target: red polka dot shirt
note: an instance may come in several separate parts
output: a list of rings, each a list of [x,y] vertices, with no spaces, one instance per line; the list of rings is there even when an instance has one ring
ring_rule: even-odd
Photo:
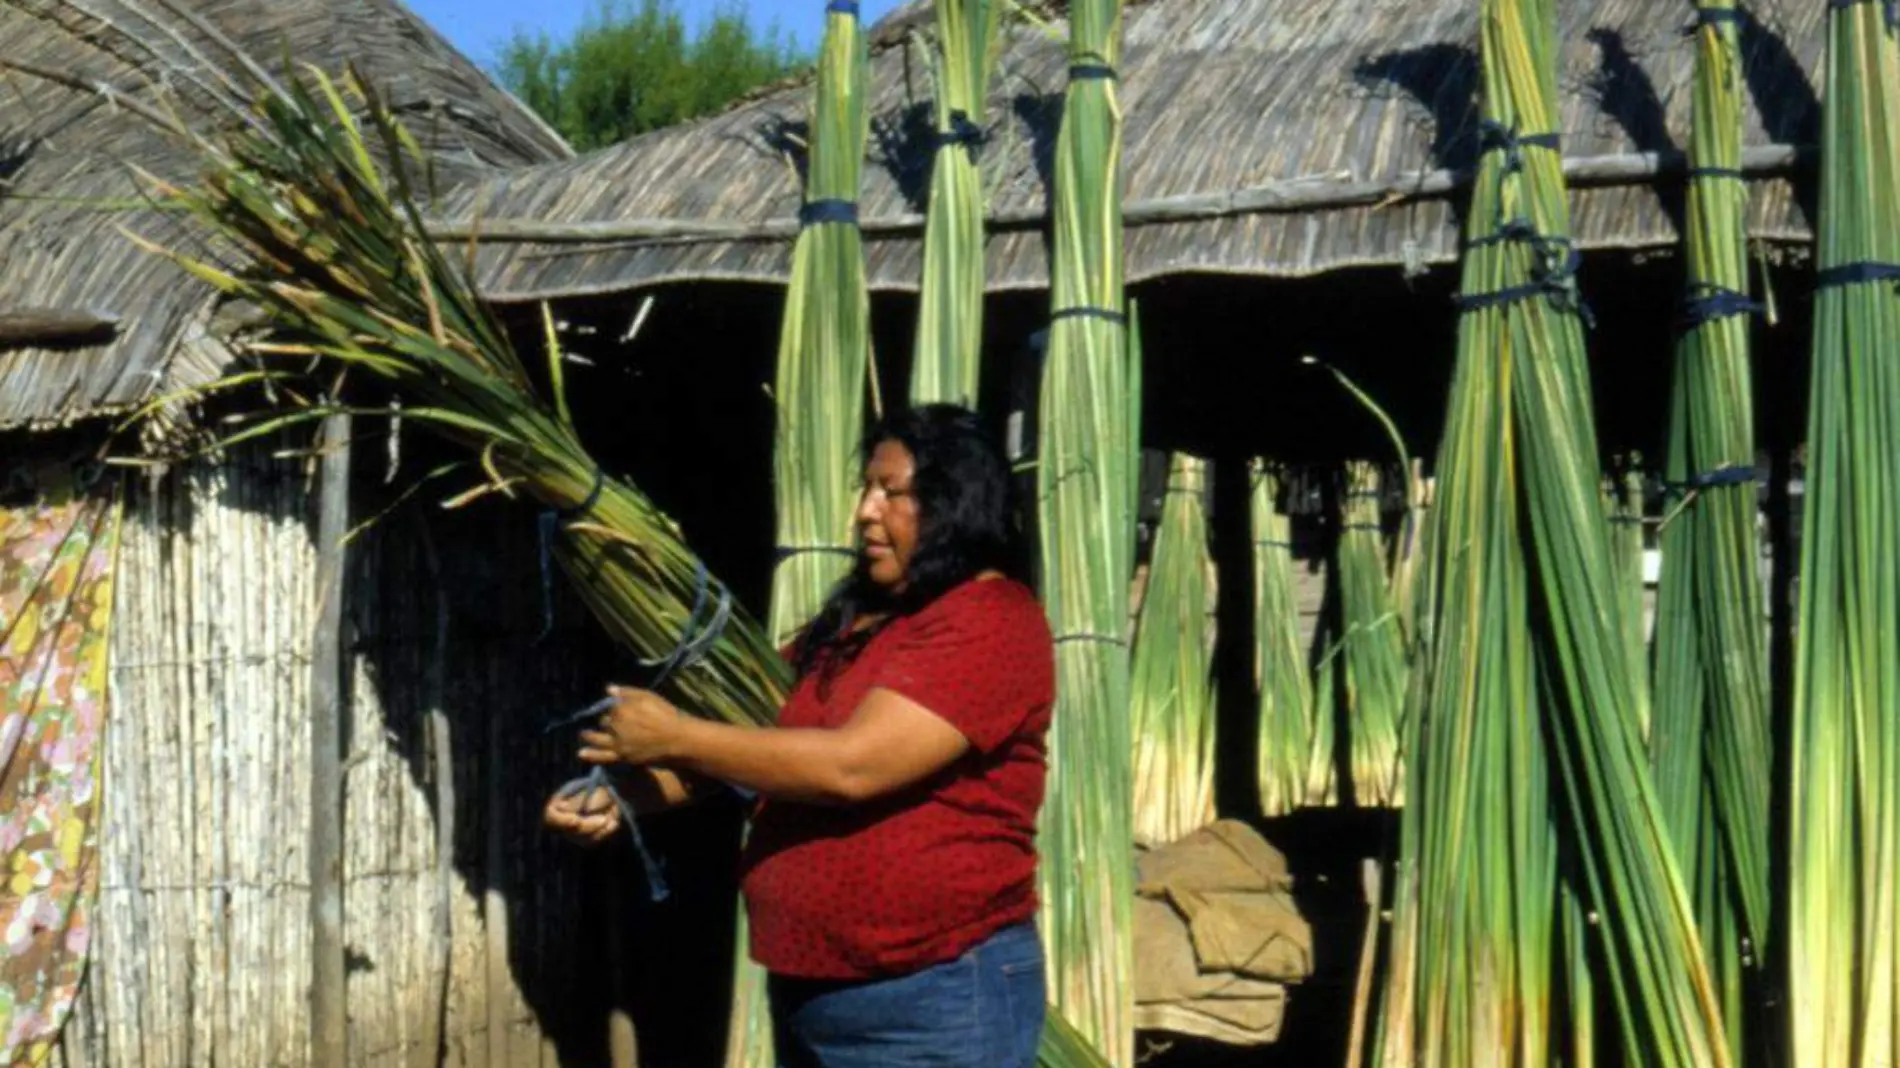
[[[1030,919],[1035,913],[1035,820],[1044,795],[1047,732],[1054,693],[1053,644],[1041,605],[1028,588],[1009,579],[966,582],[915,614],[890,623],[845,666],[815,670],[796,685],[779,717],[786,727],[837,727],[846,722],[872,688],[890,689],[920,704],[961,730],[971,746],[955,763],[925,781],[867,804],[838,808],[766,800],[755,815],[742,867],[753,958],[773,973],[801,978],[860,979],[900,974],[952,959],[1002,928]]]

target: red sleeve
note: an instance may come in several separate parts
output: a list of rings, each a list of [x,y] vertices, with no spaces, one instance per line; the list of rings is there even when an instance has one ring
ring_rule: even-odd
[[[1013,737],[1040,700],[1053,658],[1040,608],[1031,600],[1026,605],[998,597],[969,596],[947,605],[933,606],[916,617],[881,664],[871,686],[891,690],[917,702],[958,729],[978,752],[991,753]]]

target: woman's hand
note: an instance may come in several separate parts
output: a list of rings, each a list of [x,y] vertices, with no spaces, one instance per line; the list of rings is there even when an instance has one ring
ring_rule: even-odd
[[[662,762],[675,751],[675,744],[686,722],[684,714],[667,700],[650,691],[620,687],[608,687],[608,693],[616,699],[615,706],[602,716],[597,729],[579,732],[583,746],[578,755],[582,762],[597,765],[623,764],[641,766]]]
[[[543,821],[548,828],[579,844],[596,845],[613,836],[620,829],[621,817],[618,807],[605,788],[597,788],[566,796],[558,794],[550,798],[544,809]]]

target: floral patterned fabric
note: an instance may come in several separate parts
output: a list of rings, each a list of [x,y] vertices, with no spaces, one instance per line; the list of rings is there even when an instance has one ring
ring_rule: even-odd
[[[107,651],[119,509],[114,480],[98,482],[63,466],[40,469],[8,483],[33,487],[0,497],[0,859],[0,1064],[33,1066],[45,1061],[72,1006],[85,965],[90,938],[89,914],[98,890],[97,835],[102,809],[99,777],[107,696]]]

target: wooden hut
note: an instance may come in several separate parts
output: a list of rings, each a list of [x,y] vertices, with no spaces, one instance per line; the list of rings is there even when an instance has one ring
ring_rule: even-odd
[[[571,771],[566,739],[540,737],[542,719],[590,698],[620,663],[557,586],[554,628],[545,637],[533,515],[500,509],[443,520],[427,494],[351,544],[341,626],[319,629],[313,458],[279,453],[288,441],[198,457],[217,412],[179,403],[109,450],[121,462],[101,476],[89,464],[119,420],[144,404],[208,382],[227,365],[230,314],[176,266],[133,245],[126,232],[172,247],[192,239],[171,216],[142,204],[134,168],[167,180],[193,177],[192,154],[146,121],[157,112],[198,128],[227,121],[246,81],[308,63],[336,76],[348,65],[385,94],[426,148],[442,188],[571,154],[562,140],[395,0],[4,0],[0,11],[0,273],[0,516],[31,515],[76,466],[91,494],[122,498],[124,517],[112,588],[101,805],[88,807],[85,863],[97,874],[97,906],[55,950],[88,958],[83,983],[52,1057],[65,1066],[509,1065],[607,1063],[613,953],[585,905],[615,885],[616,851],[584,859],[535,833],[540,798]],[[311,922],[310,719],[313,651],[327,644],[344,658],[343,747],[329,762],[342,777],[343,807],[326,815],[342,845],[341,929],[325,932]],[[369,518],[428,467],[427,442],[359,425],[353,520]],[[344,958],[347,1049],[322,1048],[311,1036],[312,955]],[[5,785],[32,781],[31,752],[8,750]],[[696,907],[689,880],[677,908],[730,918],[730,895]]]
[[[1119,98],[1125,111],[1126,269],[1145,333],[1145,443],[1213,457],[1221,588],[1248,589],[1245,460],[1258,454],[1328,470],[1342,458],[1389,455],[1381,427],[1307,355],[1344,370],[1390,411],[1414,452],[1429,457],[1436,445],[1454,355],[1456,263],[1469,184],[1479,150],[1477,6],[1464,0],[1137,0],[1128,6]],[[652,133],[584,157],[520,170],[467,187],[440,207],[442,238],[482,234],[478,284],[504,306],[555,300],[566,317],[593,325],[598,359],[641,386],[612,396],[653,450],[748,441],[719,462],[732,495],[765,500],[769,443],[752,428],[769,421],[770,360],[796,224],[809,86],[775,88],[707,120]],[[1562,135],[1583,293],[1592,306],[1600,437],[1612,454],[1662,456],[1670,364],[1685,270],[1679,252],[1694,56],[1685,5],[1579,0],[1558,6]],[[1791,468],[1803,414],[1817,85],[1826,11],[1818,5],[1762,0],[1742,15],[1751,234],[1774,312],[1758,329],[1764,448],[1775,473],[1766,497],[1778,544],[1776,612],[1787,613]],[[1059,4],[1051,31],[1021,20],[1006,28],[980,159],[991,201],[984,403],[1034,413],[1032,336],[1046,324],[1049,174],[1066,75]],[[916,39],[932,28],[922,0],[899,9],[873,29],[869,83],[872,147],[861,199],[878,371],[885,396],[903,396],[921,267],[923,217],[932,149],[929,64]],[[1333,885],[1347,900],[1343,910],[1312,902],[1322,929],[1321,970],[1343,1012],[1352,962],[1358,870],[1331,849],[1339,828],[1290,823],[1269,836]],[[1219,788],[1224,813],[1253,811],[1246,598],[1227,597],[1222,610],[1223,765]],[[1331,481],[1304,484],[1307,610],[1322,612]],[[762,509],[727,516],[719,532],[761,568],[769,558],[770,518]],[[616,343],[636,315],[645,325],[633,346]],[[1345,1032],[1309,1021],[1302,1038]]]
[[[1453,354],[1455,273],[1466,193],[1479,148],[1476,6],[1462,1],[1321,3],[1316,0],[1138,0],[1127,7],[1120,99],[1125,110],[1126,267],[1132,295],[1141,302],[1146,356],[1144,430],[1148,445],[1239,461],[1252,454],[1324,464],[1389,451],[1381,428],[1308,355],[1348,372],[1390,411],[1415,454],[1435,446]],[[592,323],[605,358],[657,387],[616,401],[684,434],[699,415],[723,411],[741,428],[770,413],[763,395],[796,223],[809,88],[796,83],[761,93],[716,117],[645,135],[581,158],[525,168],[464,188],[440,207],[441,237],[481,236],[478,284],[502,306],[554,300],[574,321]],[[1599,373],[1599,434],[1613,455],[1660,457],[1683,267],[1678,253],[1694,58],[1684,11],[1668,5],[1586,0],[1559,9],[1564,154],[1584,297],[1600,311],[1589,339]],[[1751,188],[1749,228],[1773,310],[1759,337],[1765,444],[1785,464],[1801,422],[1819,63],[1826,12],[1787,0],[1764,0],[1740,16],[1747,87],[1743,168]],[[991,223],[984,404],[1023,407],[1035,378],[1028,342],[1047,319],[1046,211],[1066,60],[1057,32],[1020,20],[1006,27],[981,152]],[[860,196],[878,368],[885,396],[903,395],[915,312],[933,137],[928,63],[919,40],[932,26],[927,0],[915,0],[873,28],[869,79],[872,155]],[[649,297],[654,303],[635,346],[613,345]],[[1217,491],[1231,516],[1246,512],[1231,476]],[[1323,478],[1299,495],[1304,507],[1326,507]],[[768,466],[754,456],[742,476],[761,481]],[[728,373],[701,374],[709,358]]]

